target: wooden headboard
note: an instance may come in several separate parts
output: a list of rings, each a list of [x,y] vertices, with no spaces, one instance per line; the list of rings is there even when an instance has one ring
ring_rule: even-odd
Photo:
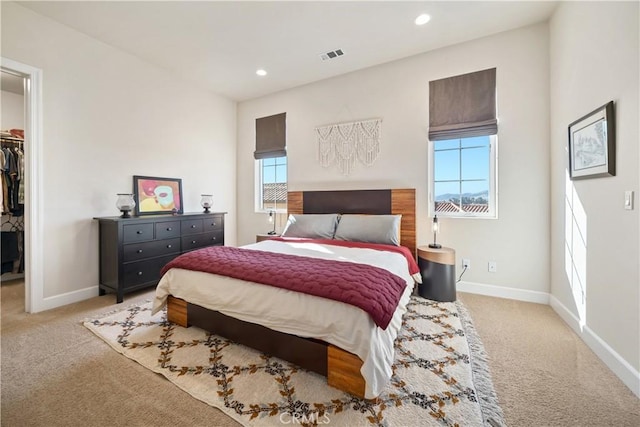
[[[326,191],[294,191],[288,192],[288,214],[323,214],[330,213],[353,214],[402,214],[400,243],[411,250],[415,258],[416,250],[416,226],[415,189],[385,189],[381,190],[348,190]]]

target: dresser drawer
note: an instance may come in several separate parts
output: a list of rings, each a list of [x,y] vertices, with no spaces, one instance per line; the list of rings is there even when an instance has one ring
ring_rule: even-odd
[[[149,282],[154,282],[159,280],[160,276],[160,272],[163,266],[174,258],[175,254],[174,255],[166,256],[132,263],[124,264],[124,277],[123,282],[124,288],[131,287]]]
[[[180,238],[176,238],[172,239],[153,241],[149,242],[128,244],[123,246],[124,254],[124,262],[128,262],[175,253],[180,253]]]
[[[218,232],[205,233],[198,235],[186,236],[182,237],[182,251],[184,252],[208,246],[217,245],[224,245],[224,235],[222,231]]]
[[[126,243],[136,242],[150,240],[154,238],[154,223],[145,223],[143,224],[128,224],[123,226],[123,242]]]
[[[176,221],[159,222],[155,224],[155,238],[159,240],[164,239],[179,237],[181,232],[180,227],[180,221],[176,220]]]
[[[217,216],[207,219],[203,219],[204,225],[204,232],[209,232],[213,231],[222,230],[224,225],[223,218],[223,216],[219,215],[221,216]]]
[[[197,234],[203,232],[203,219],[194,219],[192,220],[182,220],[181,225],[182,235]]]
[[[220,245],[224,245],[224,231],[220,230],[221,231],[209,232],[211,233],[206,233],[203,235],[205,240],[207,241],[207,246]]]

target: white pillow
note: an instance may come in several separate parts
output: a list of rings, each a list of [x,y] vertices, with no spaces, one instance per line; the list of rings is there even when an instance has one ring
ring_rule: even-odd
[[[340,240],[353,241],[371,243],[389,244],[399,246],[400,244],[400,231],[401,215],[354,215],[348,214],[340,217],[334,238]]]
[[[338,214],[290,214],[286,225],[282,233],[282,237],[297,237],[302,238],[329,239],[333,238],[338,220]]]

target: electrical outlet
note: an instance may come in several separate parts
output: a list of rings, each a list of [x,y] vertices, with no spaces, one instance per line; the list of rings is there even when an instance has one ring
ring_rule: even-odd
[[[497,263],[494,261],[489,261],[488,264],[488,271],[491,272],[497,272]]]
[[[462,267],[465,268],[470,269],[470,259],[466,258],[462,258]]]

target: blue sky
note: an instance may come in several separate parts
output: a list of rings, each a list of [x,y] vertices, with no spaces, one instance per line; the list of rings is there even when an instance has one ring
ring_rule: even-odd
[[[275,158],[263,159],[263,183],[266,184],[287,182],[287,157],[281,157]]]
[[[435,182],[434,187],[435,197],[448,193],[477,193],[489,190],[489,174],[490,136],[441,141],[434,141]],[[438,182],[453,180],[456,182]],[[460,180],[462,180],[462,188],[460,188]]]

